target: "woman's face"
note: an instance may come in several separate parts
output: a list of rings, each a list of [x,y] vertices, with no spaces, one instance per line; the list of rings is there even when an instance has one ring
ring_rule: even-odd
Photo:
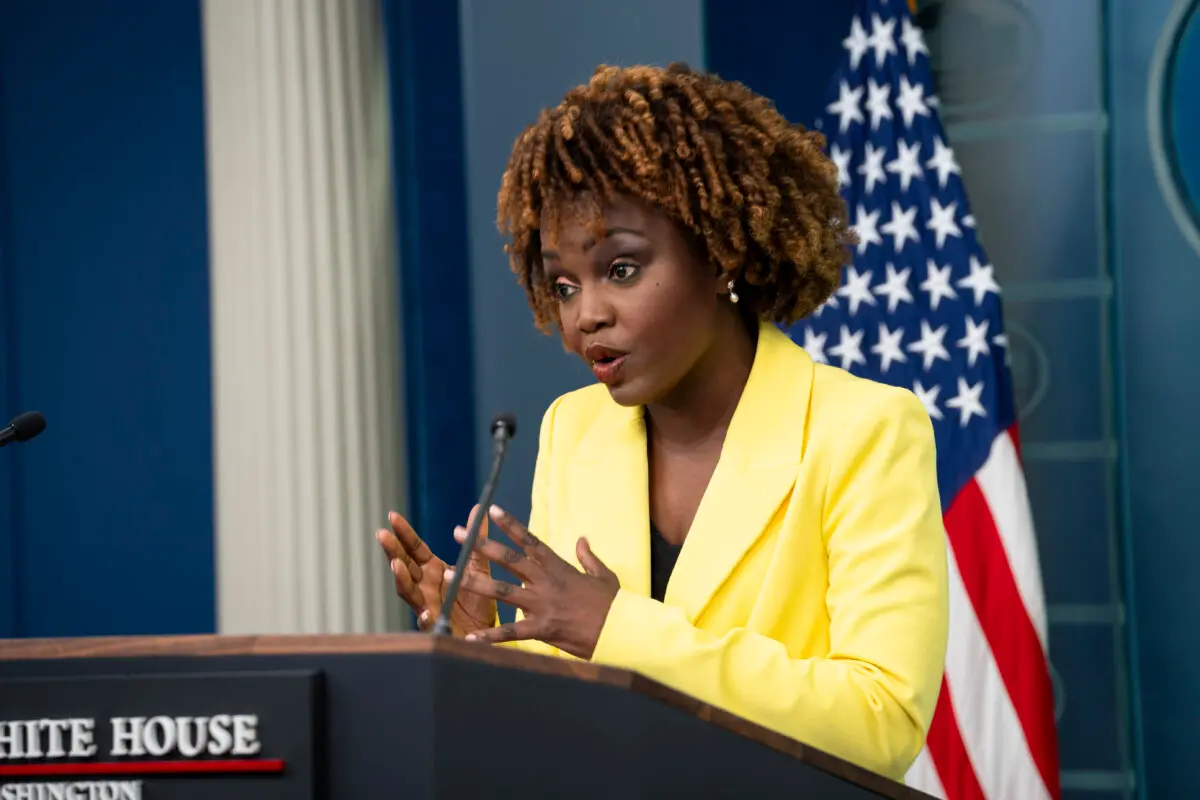
[[[568,349],[582,357],[618,403],[627,407],[662,401],[691,374],[715,340],[719,313],[730,314],[717,268],[698,259],[679,227],[666,214],[636,200],[618,199],[604,210],[605,235],[596,241],[587,227],[568,213],[561,213],[558,231],[544,231],[542,243],[545,271],[558,306],[562,335]]]

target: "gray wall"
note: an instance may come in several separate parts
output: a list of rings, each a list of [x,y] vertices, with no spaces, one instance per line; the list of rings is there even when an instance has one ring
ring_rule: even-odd
[[[497,190],[514,138],[535,119],[540,108],[556,105],[571,87],[587,80],[597,64],[669,63],[678,59],[702,67],[702,4],[700,0],[607,0],[603,3],[569,3],[553,0],[461,0],[462,44],[472,282],[472,312],[477,426],[481,443],[477,467],[481,486],[491,463],[485,431],[495,410],[510,410],[517,415],[519,428],[497,496],[499,503],[525,519],[529,510],[529,489],[537,448],[537,433],[543,412],[557,396],[594,380],[578,360],[565,354],[557,337],[546,337],[535,328],[523,291],[509,268],[495,224]]]

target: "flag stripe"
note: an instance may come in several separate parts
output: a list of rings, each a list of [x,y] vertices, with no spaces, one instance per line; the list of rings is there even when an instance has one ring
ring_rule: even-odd
[[[999,666],[1016,664],[1018,673],[1027,667],[1022,661],[1028,654],[1013,650],[1002,634],[988,637],[979,617],[986,616],[994,629],[1002,628],[1005,615],[1027,619],[1018,607],[995,601],[1005,582],[1012,586],[1011,576],[1004,578],[1003,569],[993,569],[991,552],[977,550],[978,542],[963,542],[972,537],[986,538],[985,523],[990,523],[990,514],[974,481],[968,482],[946,513],[946,527],[953,555],[949,560],[950,611],[950,646],[947,653],[946,681],[959,723],[963,741],[986,797],[1031,800],[1053,796],[1031,751],[1022,722],[1009,689],[1015,687],[1020,698],[1028,698],[1021,682],[1008,683]],[[983,614],[978,613],[971,593],[982,597]],[[1034,652],[1041,662],[1039,648]]]
[[[977,481],[971,481],[960,493],[946,515],[946,528],[966,591],[992,653],[993,660],[1003,681],[1035,762],[1048,788],[1057,786],[1057,772],[1053,767],[1056,748],[1053,731],[1045,723],[1048,717],[1040,712],[1053,706],[1053,692],[1040,641],[1024,608],[988,504]]]
[[[934,768],[934,776],[914,775],[925,791],[943,798],[953,798],[957,800],[986,800],[964,745],[945,677],[943,680],[934,718],[928,737],[929,758]]]
[[[997,437],[994,442],[988,459],[977,474],[977,480],[997,529],[1023,605],[1037,633],[1042,651],[1047,651],[1048,629],[1039,561],[1029,500],[1016,446],[1016,431],[1010,427],[1008,432]]]

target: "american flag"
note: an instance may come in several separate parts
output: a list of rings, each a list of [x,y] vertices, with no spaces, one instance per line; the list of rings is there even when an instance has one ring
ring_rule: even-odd
[[[820,127],[839,171],[843,195],[860,241],[838,291],[823,307],[788,332],[813,358],[870,379],[911,389],[927,407],[936,435],[938,479],[950,549],[950,633],[945,676],[926,746],[906,778],[910,785],[948,800],[1035,800],[1060,797],[1056,735],[1047,654],[1047,621],[1033,524],[1019,454],[1016,414],[998,284],[978,238],[958,166],[938,116],[928,50],[905,2],[860,0]]]

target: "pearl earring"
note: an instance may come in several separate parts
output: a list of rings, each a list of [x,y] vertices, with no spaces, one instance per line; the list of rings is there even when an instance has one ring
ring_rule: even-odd
[[[738,295],[735,290],[735,280],[731,279],[728,284],[729,294],[729,298],[731,303],[737,303],[739,299]]]

